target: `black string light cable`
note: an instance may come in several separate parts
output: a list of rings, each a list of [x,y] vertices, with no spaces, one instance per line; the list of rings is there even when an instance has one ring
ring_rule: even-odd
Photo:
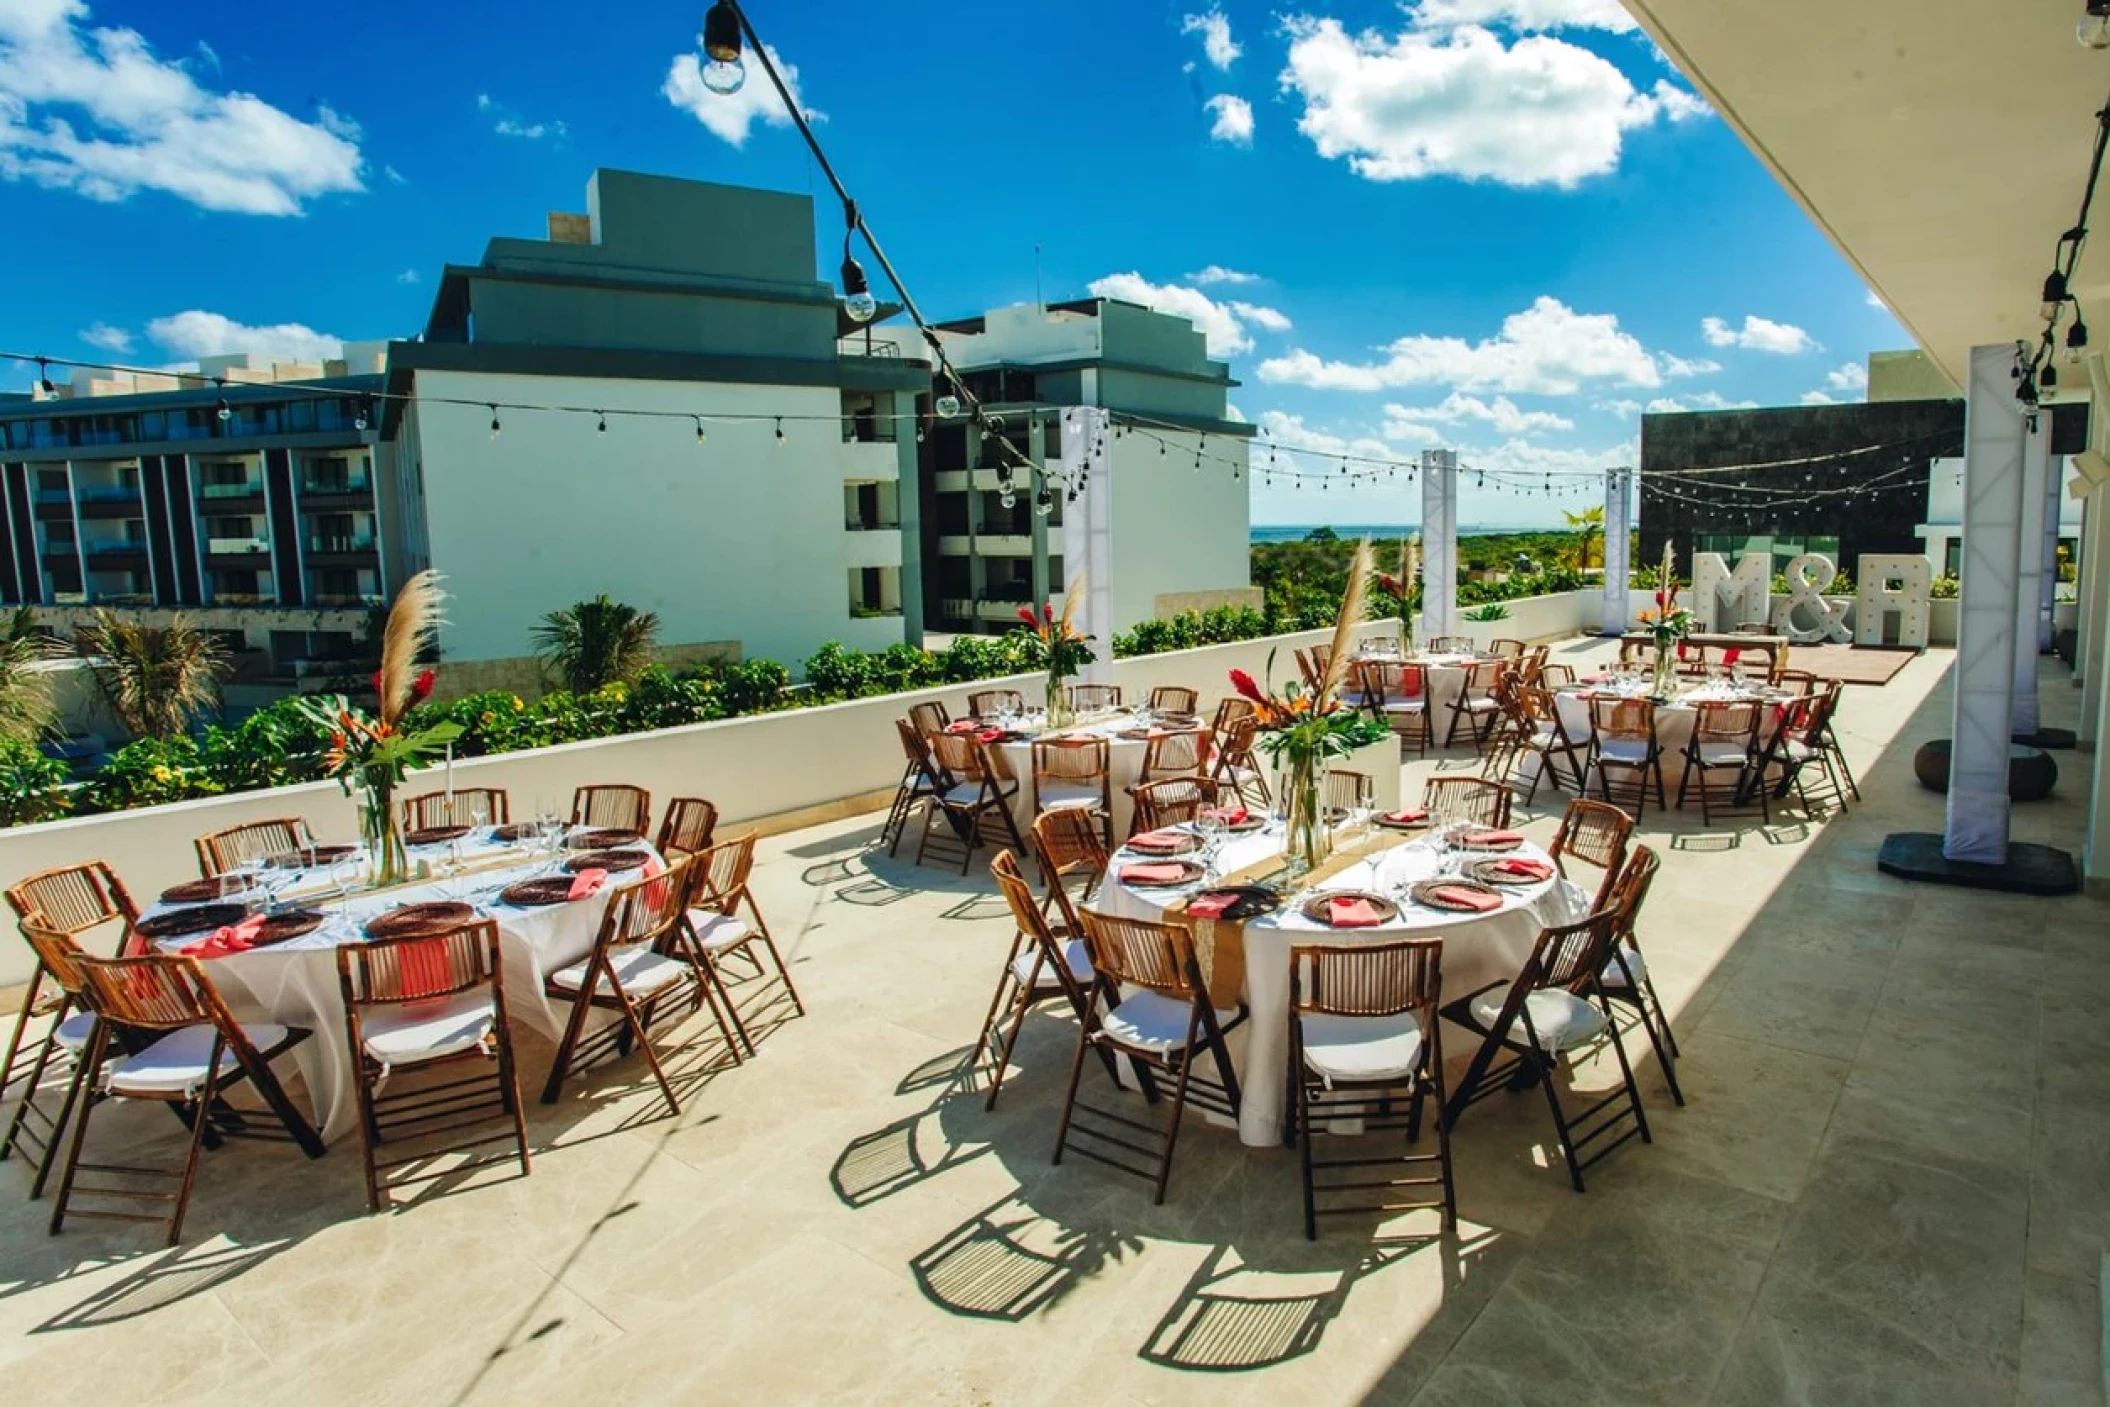
[[[2077,299],[2072,294],[2074,274],[2088,236],[2089,221],[2105,158],[2110,151],[2110,100],[2095,113],[2096,130],[2076,221],[2056,240],[2051,270],[2043,282],[2039,312],[2045,324],[2033,347],[2026,342],[2018,342],[2014,372],[2016,398],[2033,413],[2045,394],[2057,390],[2056,358],[2059,324],[2069,303],[2073,309],[2073,320],[2066,333],[2066,348],[2076,360],[2087,346],[2088,336]]]

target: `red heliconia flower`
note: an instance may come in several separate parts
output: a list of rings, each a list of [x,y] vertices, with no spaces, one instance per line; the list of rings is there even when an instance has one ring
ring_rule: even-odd
[[[436,671],[428,668],[420,673],[413,683],[410,696],[412,704],[422,702],[431,695],[436,683]]]
[[[1022,606],[1017,609],[1016,615],[1030,628],[1037,628],[1040,623],[1038,618],[1032,608],[1028,606]]]
[[[1044,621],[1049,624],[1053,623],[1055,619],[1055,613],[1052,606],[1052,602],[1045,602],[1042,607],[1043,617]]]
[[[1238,694],[1254,702],[1263,702],[1265,697],[1253,677],[1243,670],[1234,669],[1229,672],[1229,679]]]
[[[1654,599],[1656,604],[1659,608],[1663,607],[1667,604],[1665,592],[1659,589],[1654,594]]]
[[[378,696],[382,690],[382,672],[377,669],[371,677],[371,687],[373,692]]]

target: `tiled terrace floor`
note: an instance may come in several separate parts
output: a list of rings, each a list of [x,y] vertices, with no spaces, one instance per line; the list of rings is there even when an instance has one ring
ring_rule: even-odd
[[[1093,1164],[1048,1164],[1056,1102],[1074,1036],[1068,1022],[1039,1017],[997,1115],[947,1079],[977,1027],[1008,933],[987,885],[866,855],[872,822],[826,826],[765,842],[759,887],[812,1011],[773,1032],[759,1061],[709,1075],[678,1119],[659,1119],[635,1063],[601,1072],[534,1117],[534,1176],[442,1188],[388,1216],[364,1216],[355,1146],[311,1164],[280,1148],[239,1144],[209,1158],[186,1247],[164,1253],[143,1232],[84,1223],[52,1239],[17,1167],[0,1168],[0,1397],[23,1402],[703,1402],[714,1401],[1650,1403],[2101,1403],[2096,1273],[2110,1225],[2109,907],[2100,896],[2044,902],[1911,887],[1874,872],[1875,847],[1890,829],[1939,829],[1940,803],[1911,780],[1912,746],[1947,731],[1947,654],[1934,652],[1883,688],[1850,690],[1842,718],[1867,803],[1814,829],[1645,824],[1666,859],[1642,933],[1684,1043],[1689,1108],[1673,1109],[1645,1060],[1656,1143],[1627,1145],[1578,1197],[1548,1160],[1550,1130],[1536,1098],[1490,1101],[1459,1126],[1460,1237],[1379,1242],[1366,1222],[1302,1240],[1293,1159],[1190,1125],[1167,1206]],[[2072,756],[2062,798],[2017,813],[2018,838],[2077,844],[2082,780]],[[2074,693],[2055,666],[2043,685],[2048,722],[2068,721]],[[160,1139],[165,1120],[129,1111],[106,1127]],[[527,1050],[524,1085],[537,1084],[547,1049]]]

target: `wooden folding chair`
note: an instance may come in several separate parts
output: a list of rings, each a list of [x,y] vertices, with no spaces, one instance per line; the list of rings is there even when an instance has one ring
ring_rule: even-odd
[[[67,1095],[68,1108],[78,1108],[49,1226],[59,1234],[68,1216],[168,1224],[166,1245],[178,1244],[206,1135],[291,1140],[312,1160],[325,1152],[317,1131],[295,1108],[269,1065],[312,1035],[307,1028],[235,1021],[194,957],[154,955],[108,959],[79,954],[80,996],[97,1018]],[[190,1126],[187,1154],[180,1170],[83,1161],[84,1144],[96,1110],[111,1098],[157,1102],[175,1107]],[[263,1099],[277,1133],[258,1124],[253,1114],[230,1105],[224,1096],[245,1082]],[[177,1192],[146,1192],[111,1183],[81,1183],[82,1173],[177,1181]],[[165,1217],[111,1210],[102,1205],[75,1208],[76,1196],[101,1203],[127,1201],[169,1206]],[[138,1038],[137,1052],[113,1047],[119,1028]]]
[[[1527,643],[1519,639],[1507,638],[1494,638],[1489,643],[1486,653],[1497,659],[1520,661],[1524,659],[1529,649]]]
[[[1081,809],[1100,818],[1110,846],[1112,841],[1111,768],[1110,744],[1105,738],[1064,736],[1036,738],[1030,748],[1033,788],[1033,811],[1036,816],[1052,809]]]
[[[1683,751],[1683,766],[1676,804],[1681,811],[1695,782],[1706,827],[1717,810],[1731,813],[1747,809],[1752,792],[1756,792],[1763,821],[1770,825],[1770,802],[1759,774],[1765,751],[1761,740],[1765,706],[1750,700],[1703,700],[1696,705],[1693,731]],[[1714,780],[1727,773],[1726,783]]]
[[[668,858],[702,852],[712,846],[719,809],[705,798],[678,797],[671,800],[661,824],[654,848]]]
[[[1505,1088],[1520,1089],[1535,1081],[1543,1087],[1574,1190],[1584,1191],[1583,1172],[1637,1134],[1646,1142],[1652,1141],[1638,1089],[1599,977],[1611,948],[1617,917],[1602,911],[1578,923],[1544,929],[1519,975],[1513,981],[1493,983],[1444,1006],[1442,1016],[1481,1035],[1481,1043],[1445,1110],[1452,1126],[1469,1106]],[[1563,1058],[1573,1063],[1582,1050],[1605,1041],[1615,1051],[1621,1084],[1570,1118],[1556,1087]],[[1582,1150],[1607,1135],[1611,1139],[1585,1158]]]
[[[1473,823],[1491,829],[1507,829],[1511,823],[1511,793],[1503,783],[1478,777],[1452,776],[1431,778],[1424,786],[1423,806],[1434,816]]]
[[[113,955],[122,956],[146,950],[132,928],[139,916],[138,907],[110,864],[98,860],[41,871],[6,890],[5,899],[21,922],[34,918],[41,927],[76,941],[98,929],[115,926],[109,945]],[[66,1053],[51,1046],[61,1027],[81,1007],[76,995],[79,982],[64,983],[46,964],[36,942],[30,944],[39,953],[0,1059],[0,1101],[18,1078],[17,1056],[30,1059],[36,1070],[0,1144],[0,1159],[6,1159],[24,1138],[38,1146],[39,1156],[49,1163],[47,1142],[56,1132],[28,1127],[25,1121],[42,1118],[41,1111],[30,1108],[37,1086],[52,1058]],[[52,1023],[28,1048],[23,1043],[33,1021],[48,1020]],[[78,1023],[71,1033],[85,1035],[85,1023]]]
[[[951,720],[943,701],[929,700],[912,705],[909,711],[909,721],[920,736],[927,736],[943,732],[950,726]]]
[[[1569,803],[1547,853],[1565,878],[1569,877],[1569,862],[1580,861],[1600,869],[1601,875],[1592,902],[1593,911],[1607,909],[1626,858],[1628,843],[1636,822],[1626,812],[1610,804],[1577,797]]]
[[[1375,784],[1368,774],[1349,769],[1330,769],[1325,773],[1324,802],[1326,819],[1337,822],[1359,811],[1367,813],[1375,809]]]
[[[1023,693],[1015,689],[988,689],[969,693],[967,705],[969,716],[985,720],[1004,714],[1017,715],[1026,712],[1026,702]]]
[[[995,1064],[985,1107],[993,1111],[1027,1014],[1038,1004],[1064,999],[1081,1023],[1090,1004],[1095,977],[1082,938],[1060,936],[1052,929],[1019,869],[1017,857],[1006,849],[992,860],[991,873],[1012,912],[1016,929],[978,1039],[971,1067],[980,1070],[994,1054]]]
[[[1131,836],[1195,821],[1203,810],[1215,805],[1217,792],[1214,784],[1195,777],[1170,777],[1158,781],[1142,783],[1128,790],[1134,804]]]
[[[1255,717],[1258,708],[1249,700],[1235,694],[1220,699],[1212,719],[1211,734],[1220,741],[1231,726],[1240,720]]]
[[[1503,665],[1498,661],[1476,661],[1465,666],[1465,676],[1458,693],[1449,704],[1450,718],[1444,742],[1446,748],[1454,743],[1456,731],[1461,721],[1468,725],[1476,752],[1482,749],[1502,715],[1502,705],[1496,695],[1496,687],[1502,676]]]
[[[1233,720],[1215,731],[1215,753],[1209,769],[1210,780],[1215,784],[1219,798],[1229,793],[1251,805],[1264,808],[1271,804],[1271,793],[1254,745],[1258,727],[1258,716],[1250,713]]]
[[[1860,796],[1832,724],[1844,689],[1838,680],[1824,680],[1813,696],[1783,706],[1772,743],[1766,750],[1765,765],[1779,764],[1783,775],[1773,794],[1784,798],[1792,787],[1806,812],[1813,813],[1817,805],[1835,805],[1844,813],[1849,793],[1858,803]],[[1807,780],[1813,769],[1820,779],[1814,797]]]
[[[1056,932],[1078,938],[1082,931],[1071,890],[1073,883],[1081,879],[1076,899],[1089,899],[1106,877],[1111,856],[1101,831],[1084,812],[1060,809],[1035,818],[1032,828],[1032,850],[1047,892],[1039,907]]]
[[[573,826],[632,831],[641,836],[649,833],[651,798],[649,791],[636,786],[611,784],[579,787],[575,791],[570,821]]]
[[[1374,660],[1363,663],[1361,704],[1377,719],[1384,722],[1397,733],[1415,738],[1418,755],[1425,756],[1433,735],[1433,721],[1430,713],[1426,666],[1421,664],[1384,660]]]
[[[680,1101],[651,1042],[650,1029],[663,1004],[687,1001],[690,1011],[705,1003],[717,1010],[700,962],[683,931],[685,906],[701,856],[676,859],[663,877],[623,887],[611,897],[590,953],[580,960],[547,975],[544,994],[555,1004],[569,1006],[570,1012],[541,1096],[543,1104],[555,1104],[573,1067],[605,1054],[627,1055],[634,1046],[642,1055],[672,1113],[680,1113]],[[590,1033],[585,1028],[593,1010],[614,1011],[620,1019]]]
[[[1176,714],[1195,715],[1198,711],[1199,694],[1197,690],[1183,686],[1162,685],[1153,689],[1147,698],[1147,708],[1155,714]]]
[[[897,734],[905,759],[905,768],[890,805],[880,838],[890,856],[895,854],[917,807],[935,805],[934,798],[940,790],[936,766],[932,759],[928,742],[908,718],[896,719]]]
[[[1681,1108],[1685,1103],[1675,1070],[1678,1048],[1667,1014],[1655,989],[1636,935],[1637,918],[1661,863],[1654,851],[1644,844],[1636,847],[1620,876],[1608,905],[1616,918],[1609,958],[1600,976],[1604,995],[1612,1001],[1635,1008],[1675,1103]]]
[[[1429,653],[1443,655],[1478,655],[1478,645],[1470,635],[1440,635],[1429,638],[1426,648]]]
[[[1555,692],[1574,685],[1577,677],[1573,667],[1565,664],[1545,663],[1538,668],[1533,682],[1550,692]]]
[[[934,806],[927,806],[914,862],[920,865],[934,840],[942,846],[957,843],[960,848],[960,873],[967,873],[974,852],[993,829],[995,843],[1016,849],[1022,846],[1010,806],[1020,783],[1003,770],[1000,758],[980,744],[973,735],[943,732],[926,737],[936,769]]]
[[[1608,803],[1614,800],[1610,773],[1618,770],[1631,776],[1635,817],[1644,814],[1651,776],[1658,806],[1667,809],[1660,745],[1656,730],[1656,705],[1650,700],[1600,696],[1590,700],[1592,731],[1589,765],[1597,777],[1601,797]]]
[[[425,793],[405,799],[402,805],[402,824],[406,831],[445,826],[486,824],[507,824],[511,821],[508,793],[502,788],[457,788],[451,794],[444,790]]]
[[[37,958],[37,978],[47,980],[56,997],[46,1011],[50,1024],[24,1053],[29,1063],[22,1075],[20,1098],[0,1150],[0,1157],[10,1156],[18,1146],[36,1163],[31,1198],[41,1197],[72,1111],[75,1091],[71,1080],[93,1032],[95,1020],[80,991],[85,981],[78,962],[83,950],[69,934],[49,926],[46,916],[34,910],[21,920],[21,931]],[[37,1101],[47,1075],[64,1076],[66,1083],[56,1115],[46,1111]]]
[[[1065,694],[1069,707],[1076,713],[1088,713],[1120,708],[1123,704],[1122,690],[1119,685],[1087,683],[1065,685]]]
[[[1571,737],[1560,715],[1556,696],[1544,685],[1520,684],[1517,691],[1519,723],[1510,767],[1504,770],[1505,778],[1513,781],[1514,769],[1527,758],[1532,760],[1531,776],[1522,797],[1527,807],[1534,801],[1537,787],[1543,781],[1549,781],[1557,795],[1563,788],[1563,780],[1555,762],[1564,763],[1572,787],[1579,796],[1585,787],[1585,761],[1588,751],[1587,740],[1579,741]]]
[[[1290,949],[1290,1096],[1284,1138],[1300,1149],[1306,1239],[1316,1240],[1318,1216],[1441,1207],[1444,1232],[1456,1230],[1456,1205],[1447,1121],[1440,1025],[1442,939],[1422,939],[1363,945],[1297,944]],[[1320,1119],[1361,1119],[1364,1136],[1342,1151],[1368,1155],[1323,1159],[1314,1156],[1313,1124]],[[1405,1131],[1407,1145],[1418,1143],[1426,1099],[1435,1104],[1436,1153],[1378,1153],[1374,1134]],[[1404,1188],[1439,1188],[1435,1196],[1393,1200]],[[1378,1190],[1379,1201],[1343,1202],[1339,1194]],[[1436,1176],[1405,1176],[1431,1161],[1437,1165]],[[1350,1180],[1321,1182],[1319,1175],[1339,1172]],[[1371,1182],[1365,1169],[1391,1169]]]
[[[1087,1005],[1065,1096],[1053,1161],[1060,1165],[1067,1150],[1154,1183],[1156,1203],[1164,1202],[1184,1108],[1189,1104],[1236,1120],[1241,1099],[1237,1079],[1223,1035],[1246,1018],[1243,1003],[1233,1013],[1213,1010],[1193,952],[1191,935],[1185,927],[1085,912],[1081,916],[1095,981],[1094,1001]],[[1080,1101],[1078,1091],[1087,1051],[1097,1048],[1129,1057],[1149,1102],[1159,1103],[1158,1076],[1175,1081],[1165,1126],[1161,1128]],[[1198,1074],[1194,1066],[1204,1053],[1212,1060],[1216,1075]],[[1139,1134],[1161,1145],[1156,1151],[1124,1136]],[[1155,1167],[1124,1161],[1123,1154],[1155,1160]]]
[[[483,920],[440,934],[342,944],[335,949],[351,1067],[357,1094],[369,1211],[382,1211],[388,1188],[517,1159],[522,1176],[530,1172],[530,1156],[508,1022],[496,921]],[[432,1160],[507,1140],[515,1146],[510,1154],[438,1166]],[[434,1084],[415,1079],[426,1072],[462,1064],[477,1065],[476,1073]],[[417,1152],[383,1160],[382,1144],[417,1144]],[[480,1130],[475,1137],[443,1146],[433,1141],[449,1134]],[[421,1164],[427,1169],[384,1182],[384,1175]],[[491,1130],[495,1119],[505,1119],[507,1128]]]
[[[725,978],[725,960],[737,956],[754,968],[752,981],[768,982],[771,966],[797,1016],[805,1016],[805,1008],[750,887],[756,835],[751,832],[715,846],[695,857],[697,873],[685,918],[697,954],[715,991],[725,1004],[725,1015],[751,1055],[756,1049],[746,1020]],[[758,955],[758,949],[768,954],[768,967]]]
[[[1140,780],[1147,783],[1174,777],[1194,778],[1201,773],[1209,735],[1200,728],[1154,732],[1147,742]]]
[[[202,876],[210,879],[253,865],[270,858],[299,851],[313,844],[312,833],[304,818],[284,818],[253,822],[200,837],[194,842]]]

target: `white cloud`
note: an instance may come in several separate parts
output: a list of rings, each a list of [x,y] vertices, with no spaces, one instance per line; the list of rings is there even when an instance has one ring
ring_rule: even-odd
[[[1709,390],[1680,397],[1661,397],[1650,400],[1645,408],[1649,414],[1757,408],[1757,402],[1749,400],[1731,400],[1718,391]]]
[[[408,183],[408,178],[392,165],[383,165],[383,175],[390,183],[400,185]]]
[[[1262,381],[1307,385],[1326,389],[1371,391],[1418,385],[1448,385],[1458,390],[1548,395],[1573,394],[1589,382],[1655,389],[1670,371],[1632,335],[1620,329],[1615,314],[1580,314],[1551,296],[1540,296],[1530,308],[1506,317],[1499,335],[1473,343],[1454,337],[1406,336],[1384,347],[1385,360],[1368,364],[1328,361],[1304,349],[1263,361],[1257,371]]]
[[[99,321],[79,333],[81,340],[100,349],[119,354],[130,352],[134,344],[133,334],[124,329]]]
[[[1254,118],[1251,106],[1245,99],[1232,95],[1218,95],[1207,100],[1203,107],[1215,116],[1210,131],[1210,139],[1244,146],[1251,145],[1254,132]]]
[[[1269,331],[1288,330],[1291,320],[1273,308],[1236,301],[1218,302],[1196,288],[1175,284],[1157,285],[1135,272],[1111,274],[1087,285],[1093,295],[1138,303],[1157,311],[1188,318],[1205,336],[1209,355],[1222,358],[1249,352],[1254,345],[1249,326]]]
[[[1800,404],[1807,406],[1828,405],[1838,403],[1834,397],[1821,390],[1812,390],[1804,392],[1800,398]]]
[[[1305,102],[1298,126],[1326,158],[1346,158],[1354,172],[1377,182],[1448,176],[1520,186],[1551,185],[1566,188],[1617,168],[1625,132],[1667,117],[1678,120],[1705,109],[1691,95],[1661,82],[1651,94],[1642,92],[1612,63],[1586,49],[1542,34],[1509,42],[1476,25],[1434,32],[1409,29],[1390,39],[1374,30],[1351,36],[1337,20],[1300,16],[1285,22],[1293,41],[1280,86]]]
[[[531,140],[539,140],[546,136],[560,139],[568,135],[568,128],[563,121],[531,121],[500,104],[486,93],[480,93],[476,99],[478,111],[491,116],[493,120],[493,131],[499,135]]]
[[[1387,441],[1435,445],[1441,444],[1445,437],[1435,426],[1416,420],[1389,419],[1381,426],[1381,433]],[[1396,408],[1387,406],[1388,412]]]
[[[422,274],[415,268],[406,268],[397,275],[397,283],[405,285],[414,285],[422,282]]]
[[[342,356],[342,339],[296,323],[261,326],[248,326],[218,314],[196,309],[153,320],[146,327],[147,336],[171,355],[182,360],[249,352],[257,365],[278,362],[313,362]]]
[[[1715,374],[1722,370],[1722,363],[1709,359],[1688,359],[1664,352],[1659,358],[1665,377],[1686,378]]]
[[[294,216],[319,195],[363,190],[359,126],[321,105],[314,121],[306,123],[248,93],[208,91],[183,61],[163,61],[137,31],[120,27],[89,28],[85,0],[0,0],[0,178],[73,191],[96,201],[118,202],[142,190],[164,191],[205,210]]]
[[[1346,437],[1308,426],[1302,416],[1274,410],[1263,412],[1258,422],[1264,438],[1254,442],[1253,464],[1257,473],[1265,463],[1263,446],[1269,442],[1288,448],[1365,458],[1388,458],[1396,456],[1397,451],[1382,439],[1371,436]],[[1295,456],[1280,461],[1280,467],[1315,472],[1323,467],[1308,456]]]
[[[1865,365],[1859,362],[1847,362],[1827,373],[1826,381],[1829,388],[1833,390],[1865,395],[1868,385],[1868,374]]]
[[[1696,93],[1666,80],[1658,79],[1650,93],[1666,119],[1674,124],[1715,115],[1714,111],[1708,103]]]
[[[1597,408],[1621,418],[1627,418],[1641,413],[1644,407],[1642,402],[1629,398],[1618,398],[1597,402]]]
[[[1803,328],[1747,314],[1740,328],[1731,326],[1719,317],[1704,317],[1701,326],[1704,339],[1711,347],[1732,347],[1775,354],[1794,355],[1816,350],[1819,345]]]
[[[1566,28],[1581,28],[1623,33],[1635,30],[1638,24],[1616,0],[1423,0],[1409,11],[1412,22],[1422,29],[1494,24],[1521,31],[1545,31]]]
[[[791,116],[771,83],[758,71],[751,71],[748,80],[732,95],[715,94],[703,85],[698,54],[692,50],[674,57],[661,89],[662,95],[674,106],[686,110],[714,134],[736,148],[743,147],[755,122],[770,126],[791,126]],[[810,122],[825,121],[825,115],[805,105],[799,89],[797,67],[787,64],[771,45],[764,49],[774,62],[792,96]]]
[[[1868,306],[1885,312],[1889,311],[1888,306],[1880,296],[1874,290],[1868,290],[1865,299]]]
[[[1272,307],[1234,300],[1227,305],[1243,320],[1266,331],[1278,333],[1289,330],[1292,326],[1291,320],[1285,315]]]
[[[1470,423],[1485,424],[1506,435],[1524,435],[1574,429],[1574,421],[1551,412],[1522,410],[1506,396],[1497,396],[1490,402],[1454,391],[1436,406],[1416,407],[1388,403],[1383,412],[1396,421],[1407,422]]]
[[[1219,71],[1228,71],[1234,61],[1243,54],[1242,47],[1233,39],[1228,18],[1218,9],[1213,9],[1205,14],[1189,14],[1182,17],[1181,34],[1200,33],[1203,37],[1204,53],[1211,64]]]
[[[1261,281],[1258,275],[1229,268],[1215,264],[1211,264],[1187,276],[1189,282],[1201,286],[1223,283],[1235,285],[1243,285]]]

